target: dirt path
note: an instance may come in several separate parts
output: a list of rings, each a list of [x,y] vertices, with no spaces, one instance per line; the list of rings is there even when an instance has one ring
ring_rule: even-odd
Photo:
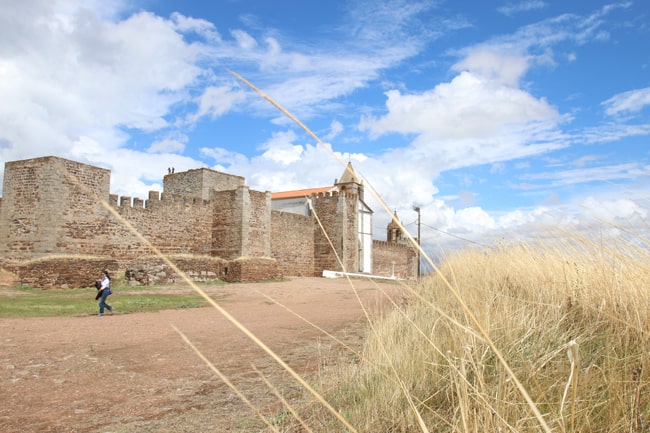
[[[250,432],[262,430],[263,425],[248,407],[204,364],[175,331],[172,325],[184,333],[219,370],[223,372],[252,403],[268,416],[278,413],[280,406],[277,399],[256,373],[253,366],[260,371],[288,398],[301,399],[302,390],[280,366],[213,308],[201,308],[150,313],[64,318],[0,319],[0,432]],[[314,381],[324,365],[351,356],[320,331],[268,299],[266,295],[358,349],[362,344],[365,316],[353,291],[345,279],[306,278],[274,283],[202,287],[229,312],[297,371]],[[370,314],[375,318],[390,308],[386,295],[400,298],[400,286],[355,279],[354,285]],[[165,290],[189,290],[180,285]]]

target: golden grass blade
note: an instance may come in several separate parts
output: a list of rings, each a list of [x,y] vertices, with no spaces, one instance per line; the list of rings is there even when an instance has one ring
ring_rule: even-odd
[[[203,355],[200,351],[189,339],[185,334],[172,324],[172,328],[178,333],[183,340],[208,367],[232,390],[256,415],[260,419],[273,431],[277,433],[280,433],[266,418],[239,390],[212,362]]]
[[[405,228],[393,215],[393,214],[386,204],[376,192],[369,182],[366,186],[376,200],[399,227],[406,236],[410,243],[428,263],[435,272],[441,278],[456,300],[461,306],[468,316],[473,324],[484,338],[490,347],[510,378],[516,386],[545,432],[551,433],[551,430],[534,402],[523,385],[516,376],[501,353],[484,328],[462,298],[458,292],[449,282],[440,271],[433,261],[429,256],[414,239]],[[236,72],[228,70],[231,74],[244,83],[302,128],[307,133],[313,138],[327,151],[344,167],[347,165],[330,149],[305,125],[297,118],[255,86]],[[419,419],[421,419],[419,412],[416,411]],[[410,403],[413,403],[407,394]]]

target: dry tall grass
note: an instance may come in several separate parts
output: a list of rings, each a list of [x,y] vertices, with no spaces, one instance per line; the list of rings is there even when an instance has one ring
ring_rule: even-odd
[[[636,240],[600,242],[564,233],[567,242],[503,244],[488,251],[466,250],[449,257],[440,268],[441,273],[424,279],[406,306],[397,309],[390,317],[375,325],[366,345],[361,363],[343,370],[333,379],[327,399],[361,432],[422,432],[418,413],[430,432],[537,432],[543,429],[482,336],[478,333],[443,280],[442,275],[452,284],[503,355],[508,365],[523,384],[549,427],[556,432],[635,432],[650,431],[643,422],[649,408],[644,372],[650,347],[648,332],[650,324],[650,252]],[[333,427],[322,413],[312,412],[312,425],[323,425],[323,432]]]

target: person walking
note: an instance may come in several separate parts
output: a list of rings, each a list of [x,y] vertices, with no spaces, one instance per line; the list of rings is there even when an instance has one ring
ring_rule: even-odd
[[[101,273],[101,277],[99,291],[99,316],[103,316],[105,308],[112,314],[114,310],[113,307],[106,303],[107,297],[112,294],[110,286],[110,277],[107,270],[103,270]]]

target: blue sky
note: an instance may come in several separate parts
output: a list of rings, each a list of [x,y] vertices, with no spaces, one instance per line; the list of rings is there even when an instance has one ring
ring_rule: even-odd
[[[162,190],[162,177],[172,165],[179,171],[203,166],[243,176],[252,189],[278,191],[331,185],[344,169],[328,149],[353,166],[410,230],[415,231],[413,206],[422,207],[423,242],[462,245],[459,238],[487,244],[490,239],[535,232],[542,225],[588,227],[596,221],[639,229],[646,228],[650,140],[650,5],[647,1],[575,2],[545,0],[501,1],[200,1],[0,0],[0,157],[2,162],[52,154],[112,169],[112,192],[145,198],[149,190]],[[327,145],[327,150],[227,71],[241,74],[305,123]],[[383,239],[388,217],[372,197],[367,198],[375,212],[374,237]]]

